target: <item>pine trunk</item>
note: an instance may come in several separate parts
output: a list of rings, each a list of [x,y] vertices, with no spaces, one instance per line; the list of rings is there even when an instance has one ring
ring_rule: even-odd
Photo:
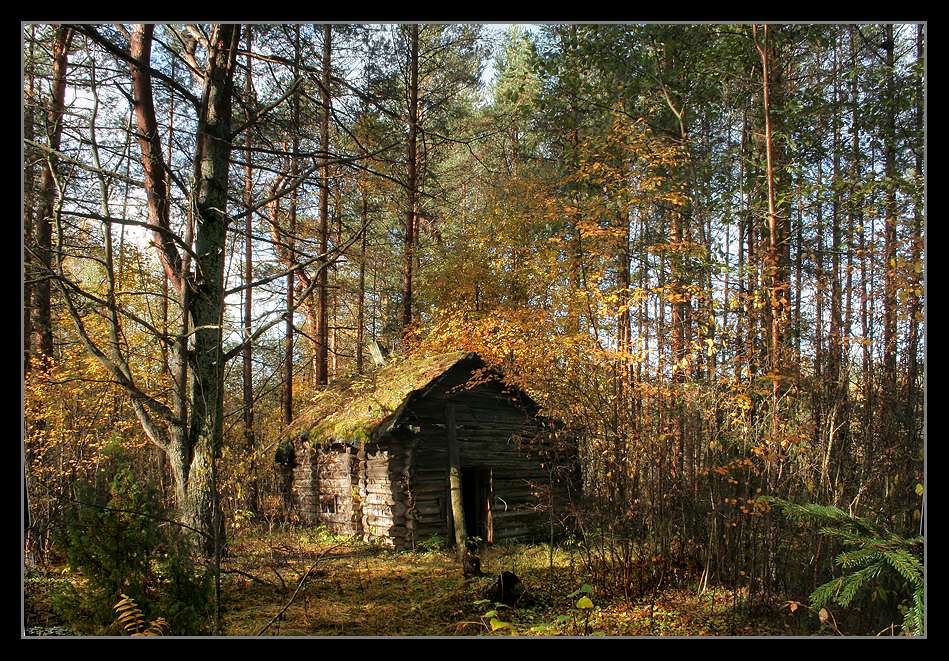
[[[39,181],[38,198],[39,205],[32,223],[34,255],[32,262],[40,267],[32,269],[34,277],[31,286],[32,301],[30,325],[31,339],[30,359],[34,366],[43,365],[53,357],[53,333],[52,329],[50,276],[52,271],[52,234],[54,205],[58,193],[56,189],[55,156],[48,155]],[[68,61],[68,52],[74,29],[61,25],[56,30],[53,43],[52,80],[49,104],[46,115],[46,130],[49,148],[57,152],[60,148],[65,108],[66,76]]]
[[[403,335],[412,324],[413,274],[415,243],[415,227],[417,207],[417,151],[419,44],[419,26],[415,23],[409,27],[410,35],[408,109],[407,178],[407,204],[405,213],[406,219],[403,262],[402,305],[402,323]]]

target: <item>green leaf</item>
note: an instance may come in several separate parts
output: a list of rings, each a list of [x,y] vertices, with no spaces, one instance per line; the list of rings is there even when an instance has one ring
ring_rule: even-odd
[[[487,612],[481,617],[488,618],[496,618],[497,614],[497,610],[491,610]]]
[[[579,595],[583,593],[592,594],[593,592],[593,587],[588,584],[583,584],[579,589],[567,595],[569,597],[573,597]]]
[[[495,631],[506,628],[511,628],[511,623],[501,621],[496,618],[492,618],[490,621],[491,630]]]
[[[577,608],[582,609],[592,609],[594,606],[593,602],[587,597],[585,596],[579,599],[576,604]]]

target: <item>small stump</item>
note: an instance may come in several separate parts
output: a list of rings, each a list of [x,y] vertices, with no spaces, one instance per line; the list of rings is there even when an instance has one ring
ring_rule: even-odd
[[[481,569],[480,558],[469,551],[466,551],[463,557],[462,566],[463,570],[463,574],[466,579],[476,577],[486,576]]]
[[[515,574],[509,571],[503,571],[486,591],[485,597],[495,603],[502,603],[510,607],[514,607],[525,591],[523,584]]]

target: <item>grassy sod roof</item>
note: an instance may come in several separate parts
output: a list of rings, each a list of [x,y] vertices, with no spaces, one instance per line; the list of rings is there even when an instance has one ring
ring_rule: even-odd
[[[422,390],[447,371],[463,360],[477,356],[464,352],[453,352],[442,354],[405,358],[386,365],[374,373],[338,380],[314,397],[310,406],[305,409],[287,429],[287,435],[291,438],[307,437],[310,442],[345,441],[366,440],[381,424],[394,422],[396,412],[414,392]]]

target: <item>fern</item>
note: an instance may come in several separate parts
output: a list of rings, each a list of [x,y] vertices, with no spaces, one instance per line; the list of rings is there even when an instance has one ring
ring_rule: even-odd
[[[163,636],[168,623],[161,617],[146,623],[141,609],[131,597],[121,594],[122,599],[113,607],[117,613],[117,621],[130,636]]]
[[[870,520],[850,515],[835,507],[816,504],[797,504],[773,497],[763,497],[758,500],[779,506],[789,519],[820,523],[819,534],[837,538],[843,544],[854,548],[842,552],[835,557],[835,564],[844,571],[844,575],[833,579],[817,587],[810,596],[811,608],[817,611],[831,602],[843,607],[849,607],[860,593],[883,576],[898,577],[904,585],[908,585],[911,604],[904,615],[902,631],[918,636],[923,635],[924,626],[923,565],[915,553],[924,540],[920,537],[904,538],[883,528]]]

